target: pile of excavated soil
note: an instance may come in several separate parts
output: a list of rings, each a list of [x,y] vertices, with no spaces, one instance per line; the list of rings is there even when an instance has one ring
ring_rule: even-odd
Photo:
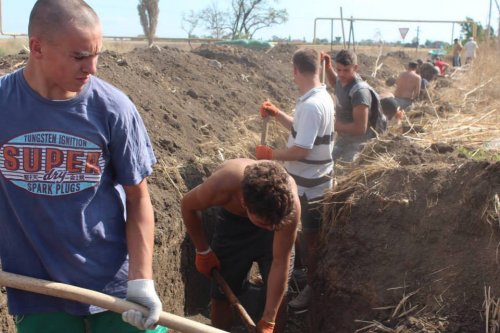
[[[154,173],[148,180],[155,212],[157,227],[155,238],[156,249],[154,267],[157,288],[164,305],[164,310],[178,315],[193,314],[204,311],[208,303],[208,282],[194,269],[194,253],[181,219],[179,202],[182,194],[200,183],[222,159],[252,156],[261,126],[257,112],[262,101],[269,99],[285,110],[291,110],[299,94],[293,82],[291,63],[291,56],[296,47],[283,45],[266,52],[223,46],[205,46],[190,52],[182,51],[175,48],[149,49],[137,49],[125,55],[106,50],[99,59],[98,76],[113,84],[125,92],[138,108],[150,135],[158,161]],[[23,66],[27,58],[26,54],[0,58],[0,71],[5,74]],[[14,332],[11,319],[6,314],[5,295],[0,293],[0,332]]]
[[[326,201],[327,217],[317,274],[316,297],[311,314],[312,332],[352,332],[367,327],[363,332],[484,332],[485,321],[483,307],[485,287],[490,288],[493,296],[500,292],[498,247],[500,243],[500,162],[472,161],[466,159],[449,146],[445,149],[439,146],[426,150],[401,137],[387,142],[380,141],[364,150],[366,155],[353,167],[358,170],[340,179],[339,185]],[[376,164],[384,158],[392,158],[392,163]]]
[[[468,161],[457,154],[440,154],[420,148],[395,137],[388,137],[384,145],[374,146],[374,150],[395,152],[401,167],[377,173],[352,183],[340,183],[340,201],[351,199],[348,204],[329,204],[332,214],[340,212],[337,219],[328,223],[322,246],[321,262],[315,287],[318,292],[312,310],[306,315],[292,317],[287,332],[351,332],[362,325],[354,324],[354,320],[384,320],[390,310],[376,311],[371,308],[397,305],[403,296],[419,290],[409,301],[418,306],[409,316],[428,305],[421,313],[437,314],[464,323],[462,332],[473,332],[464,327],[477,327],[482,289],[485,284],[495,290],[497,230],[485,222],[484,210],[493,193],[499,191],[498,165]],[[147,127],[159,162],[149,180],[157,224],[154,270],[157,287],[166,311],[207,322],[208,309],[208,282],[194,269],[194,253],[181,219],[179,204],[182,194],[202,182],[223,159],[252,156],[260,131],[258,108],[262,101],[269,99],[284,110],[291,111],[299,94],[293,82],[291,57],[296,47],[281,45],[266,52],[228,46],[204,46],[188,52],[173,48],[139,49],[123,54],[105,51],[98,64],[98,75],[124,91],[136,105]],[[385,90],[385,81],[400,72],[409,59],[389,56],[376,57],[360,55],[360,73],[378,90]],[[14,333],[13,321],[7,314],[4,293],[0,293],[0,332]],[[26,54],[0,58],[0,73],[7,73],[25,63]],[[270,128],[270,143],[282,147],[286,134],[273,123]],[[210,211],[203,215],[210,229],[213,218]],[[376,78],[371,78],[377,63],[384,63],[378,70]],[[365,168],[367,164],[361,161],[358,168]]]

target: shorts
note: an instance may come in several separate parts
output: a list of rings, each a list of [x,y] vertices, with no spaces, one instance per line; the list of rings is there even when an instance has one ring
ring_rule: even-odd
[[[409,108],[412,104],[412,100],[407,98],[403,98],[395,97],[396,100],[401,109],[405,109],[405,110]]]
[[[321,202],[323,198],[321,197],[315,198],[310,200],[303,194],[300,198],[301,210],[301,218],[302,230],[305,232],[318,232],[322,225],[323,206]]]
[[[77,316],[61,312],[49,313],[42,313],[22,315],[15,316],[17,331],[19,333],[37,333],[41,332],[46,333],[138,333],[165,333],[169,330],[163,326],[159,326],[154,330],[141,330],[123,321],[121,314],[108,311],[98,313],[84,316]]]
[[[332,157],[335,163],[340,161],[345,162],[353,162],[358,156],[360,152],[363,148],[368,138],[365,140],[357,140],[340,136],[337,136],[334,145],[332,152]]]
[[[221,266],[220,273],[236,296],[240,295],[243,291],[246,279],[253,262],[257,262],[263,281],[267,282],[273,259],[273,242],[274,232],[260,228],[255,225],[246,217],[235,215],[224,209],[220,209],[217,218],[215,231],[211,246],[212,249],[219,259]],[[211,297],[215,299],[224,299],[226,298],[214,279],[212,279],[211,292]],[[289,274],[293,271],[293,266],[291,266]],[[293,262],[293,252],[291,261]]]

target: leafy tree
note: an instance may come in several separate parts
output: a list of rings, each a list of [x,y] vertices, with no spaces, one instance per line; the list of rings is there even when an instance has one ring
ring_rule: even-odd
[[[315,44],[330,44],[330,41],[326,38],[317,38],[315,42]]]
[[[232,0],[231,31],[231,35],[233,39],[242,37],[251,38],[259,30],[275,25],[279,25],[288,21],[288,14],[286,9],[276,9],[271,6],[270,2],[278,2],[275,0]]]
[[[252,38],[256,32],[262,29],[287,22],[288,16],[286,9],[275,9],[270,2],[276,2],[279,0],[231,0],[231,7],[228,12],[220,10],[215,3],[202,10],[198,15],[200,19],[215,38],[222,38],[228,35],[231,39],[246,38]]]
[[[210,31],[213,38],[219,39],[223,37],[228,34],[229,30],[229,24],[227,20],[228,13],[220,10],[215,2],[209,6],[202,10],[198,15],[201,21],[205,22],[205,28]]]
[[[414,37],[413,39],[412,37],[411,46],[413,47],[417,47],[419,44],[419,39],[418,37]]]
[[[197,26],[199,21],[199,16],[192,10],[187,14],[183,13],[182,21],[181,25],[182,29],[188,33],[188,43],[191,49],[193,48],[191,44],[191,38],[195,38],[196,37],[193,33]]]
[[[188,33],[188,38],[193,38],[193,32],[196,28],[199,22],[200,18],[197,14],[197,13],[192,10],[191,9],[189,13],[188,14],[184,13],[182,19],[181,28]]]
[[[137,7],[140,19],[141,24],[143,28],[144,33],[148,40],[148,46],[151,47],[153,46],[154,39],[158,22],[159,10],[159,5],[158,7],[159,0],[139,0],[139,3]]]
[[[466,17],[466,22],[461,23],[461,30],[466,40],[467,39],[473,36],[473,26],[475,22],[477,29],[476,34],[476,39],[479,41],[485,40],[488,32],[490,36],[494,36],[494,32],[492,28],[490,27],[489,29],[485,29],[480,22],[476,22],[471,18],[470,17]]]

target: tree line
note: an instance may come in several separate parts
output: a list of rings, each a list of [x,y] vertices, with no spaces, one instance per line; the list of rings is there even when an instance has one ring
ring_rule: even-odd
[[[191,10],[183,15],[182,20],[182,29],[188,34],[188,38],[197,38],[194,34],[195,29],[201,26],[210,34],[204,37],[219,39],[251,39],[259,30],[288,22],[288,11],[284,8],[278,9],[273,6],[279,0],[227,0],[231,3],[228,8],[221,9],[216,1],[199,11]],[[155,35],[158,22],[159,12],[159,0],[139,0],[138,9],[141,24],[150,47],[153,45]],[[475,23],[477,29],[476,34],[479,41],[484,40],[488,37],[494,37],[494,31],[491,27],[484,29],[480,22],[474,22],[472,18],[467,17],[465,22],[461,23],[461,30],[465,40],[473,34],[473,27]],[[408,46],[420,45],[418,39],[414,39]],[[312,43],[328,43],[328,40],[317,40]],[[430,41],[426,41],[425,46],[429,46],[434,42]]]
[[[199,11],[192,10],[182,16],[182,29],[188,33],[188,38],[194,38],[193,32],[200,25],[204,27],[210,34],[208,37],[219,39],[229,39],[252,38],[256,32],[262,29],[287,22],[288,18],[288,14],[286,9],[277,9],[272,6],[278,0],[231,0],[229,8],[221,9],[216,2]],[[153,45],[155,35],[158,22],[159,12],[159,0],[140,0],[137,8],[144,33],[148,41],[149,46]]]

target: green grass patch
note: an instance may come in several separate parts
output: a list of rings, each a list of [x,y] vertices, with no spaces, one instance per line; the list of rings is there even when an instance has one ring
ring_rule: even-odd
[[[461,146],[462,147],[458,147],[458,152],[466,156],[467,158],[475,160],[499,161],[500,161],[500,150],[496,149],[472,148]]]

